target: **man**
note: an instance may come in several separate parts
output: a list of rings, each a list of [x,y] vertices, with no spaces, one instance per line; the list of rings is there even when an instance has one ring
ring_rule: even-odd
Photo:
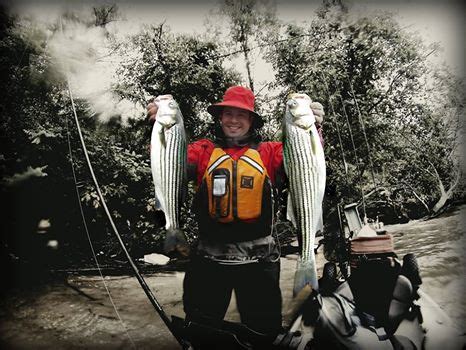
[[[198,321],[205,317],[219,321],[224,318],[234,289],[242,323],[254,330],[262,333],[275,334],[281,330],[282,322],[281,306],[282,300],[279,285],[280,263],[280,253],[272,233],[273,211],[273,189],[284,177],[282,147],[281,142],[261,142],[258,131],[263,124],[262,118],[254,109],[255,98],[252,90],[239,86],[233,86],[226,91],[221,102],[211,105],[207,109],[216,122],[216,138],[214,142],[204,139],[188,144],[188,166],[190,178],[197,182],[198,188],[195,200],[195,211],[199,226],[199,239],[197,247],[191,254],[191,263],[185,275],[183,301],[187,320]],[[154,122],[158,108],[153,102],[147,106],[149,121]],[[321,120],[323,113],[322,106],[316,102],[312,109]]]

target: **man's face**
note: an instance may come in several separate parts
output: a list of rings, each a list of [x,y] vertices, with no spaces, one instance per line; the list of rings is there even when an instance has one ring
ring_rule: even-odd
[[[237,138],[245,135],[249,130],[252,124],[253,118],[249,111],[243,109],[232,107],[225,107],[220,115],[220,120],[222,129],[224,133],[227,137]]]

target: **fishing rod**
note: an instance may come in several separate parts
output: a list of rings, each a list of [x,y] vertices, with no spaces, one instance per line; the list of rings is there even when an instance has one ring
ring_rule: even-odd
[[[336,92],[340,100],[343,114],[345,118],[353,150],[354,159],[355,159],[356,168],[360,170],[360,164],[358,156],[350,123],[348,115],[346,109],[344,100],[340,92]],[[345,179],[347,184],[349,184],[348,177],[348,173],[346,161],[344,154],[342,142],[340,132],[338,127],[337,118],[332,101],[332,96],[330,95],[330,91],[329,86],[325,77],[322,73],[321,76],[328,95],[331,108],[335,118],[335,124],[337,128],[337,133],[339,140],[343,159],[345,168]],[[366,220],[366,210],[365,195],[362,183],[358,181],[359,185],[359,189],[361,193],[361,198],[363,207],[364,217]],[[336,81],[334,86],[337,86]]]
[[[352,97],[358,114],[359,120],[363,134],[368,154],[367,154],[370,165],[371,170],[371,174],[373,182],[375,189],[377,185],[374,172],[374,167],[371,155],[371,151],[367,137],[364,122],[355,94],[354,90],[353,85],[349,78],[347,76],[347,80],[349,84],[351,92]]]
[[[183,349],[189,349],[190,345],[182,338],[177,333],[170,319],[167,315],[147,284],[145,280],[140,273],[138,268],[128,251],[114,222],[102,193],[93,169],[85,143],[78,118],[73,96],[70,85],[70,81],[67,73],[65,72],[68,93],[70,98],[74,119],[81,145],[89,171],[93,181],[100,200],[114,234],[118,241],[134,274],[149,300],[166,326]],[[60,27],[63,36],[63,28],[60,17]]]
[[[324,84],[324,87],[327,93],[332,113],[334,117],[335,125],[338,139],[340,148],[340,152],[342,157],[344,168],[345,176],[345,180],[347,184],[349,184],[348,175],[348,166],[344,152],[344,149],[340,131],[339,124],[337,119],[337,115],[335,111],[334,105],[332,101],[333,97],[334,96],[330,94],[330,91],[326,80],[323,74],[321,74],[322,79]]]

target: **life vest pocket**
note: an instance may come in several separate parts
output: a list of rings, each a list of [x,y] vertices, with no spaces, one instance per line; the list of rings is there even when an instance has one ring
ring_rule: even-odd
[[[210,209],[209,211],[212,216],[217,219],[224,218],[228,217],[230,213],[231,201],[231,175],[229,170],[224,168],[217,168],[212,171],[211,178],[212,183],[210,187],[211,188]]]

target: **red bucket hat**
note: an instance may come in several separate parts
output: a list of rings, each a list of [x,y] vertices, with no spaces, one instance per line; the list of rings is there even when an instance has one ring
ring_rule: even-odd
[[[258,128],[262,127],[264,123],[262,118],[259,114],[254,111],[255,97],[253,93],[250,89],[240,86],[234,86],[227,89],[223,96],[223,101],[209,106],[206,110],[214,117],[218,117],[225,106],[226,107],[234,107],[246,110],[250,112],[254,115],[253,124],[254,127]]]

